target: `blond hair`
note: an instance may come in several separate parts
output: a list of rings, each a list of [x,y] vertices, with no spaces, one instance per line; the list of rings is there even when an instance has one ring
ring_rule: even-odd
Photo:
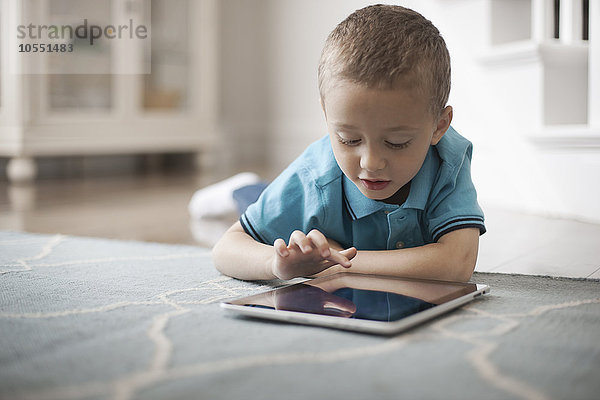
[[[372,88],[389,89],[400,87],[416,88],[428,97],[430,110],[434,115],[438,115],[446,105],[450,90],[450,57],[444,40],[439,31],[431,22],[415,11],[399,6],[379,4],[363,8],[354,12],[338,25],[329,35],[324,46],[319,64],[318,75],[319,91],[324,101],[326,92],[336,79],[345,80]]]

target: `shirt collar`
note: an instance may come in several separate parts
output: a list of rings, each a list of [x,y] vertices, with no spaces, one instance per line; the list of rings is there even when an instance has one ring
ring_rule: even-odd
[[[424,210],[435,179],[439,163],[436,156],[434,147],[431,145],[422,166],[417,174],[412,181],[409,196],[402,206],[388,204],[380,201],[370,199],[363,195],[353,182],[344,175],[343,180],[344,200],[347,208],[353,220],[359,219],[372,214],[383,209],[391,211],[400,207]]]

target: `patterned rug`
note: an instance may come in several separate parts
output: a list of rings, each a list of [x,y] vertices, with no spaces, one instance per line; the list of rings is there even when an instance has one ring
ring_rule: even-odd
[[[392,338],[319,328],[226,316],[217,304],[224,299],[259,292],[278,283],[252,283],[221,276],[212,266],[209,251],[202,248],[52,235],[0,232],[0,399],[424,399],[593,399],[600,393],[600,281],[476,273],[472,281],[490,285],[493,292],[448,315]]]

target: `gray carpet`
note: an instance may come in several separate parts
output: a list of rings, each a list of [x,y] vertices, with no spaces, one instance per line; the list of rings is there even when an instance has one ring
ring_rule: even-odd
[[[399,336],[389,338],[320,328],[229,317],[217,306],[221,300],[264,290],[269,285],[238,281],[220,275],[212,268],[209,251],[201,248],[61,236],[0,232],[0,399],[471,399],[600,399],[600,281],[476,273],[472,280],[492,286],[492,293],[459,310]]]

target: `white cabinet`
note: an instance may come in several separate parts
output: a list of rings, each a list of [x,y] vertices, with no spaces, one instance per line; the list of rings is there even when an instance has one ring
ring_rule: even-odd
[[[168,152],[210,152],[219,136],[217,132],[217,0],[1,0],[0,6],[0,156],[12,158],[8,166],[9,178],[14,181],[32,180],[35,175],[35,156],[52,156]],[[43,53],[23,52],[23,43],[51,46]],[[127,34],[139,26],[144,40],[127,40]],[[73,51],[51,51],[58,43],[73,47]],[[102,30],[101,36],[90,46],[91,33],[98,34],[98,29]],[[86,25],[88,36],[83,38],[85,30],[72,31]],[[91,25],[99,27],[93,32]]]
[[[574,125],[580,130],[590,128],[597,131],[600,102],[598,95],[600,91],[598,61],[600,50],[597,30],[600,23],[600,7],[598,1],[578,0],[487,0],[490,30],[489,34],[490,52],[483,59],[487,72],[494,76],[495,88],[500,95],[506,93],[508,101],[513,104],[531,98],[530,106],[518,105],[516,113],[524,109],[529,115],[534,114],[538,136],[547,137],[549,132],[566,127],[570,131]],[[520,82],[518,93],[508,93],[505,82]]]
[[[478,150],[474,154],[474,177],[483,203],[556,216],[569,217],[595,222],[600,222],[600,153],[600,0],[471,0],[484,7],[481,15],[486,22],[484,31],[488,36],[487,54],[481,58],[481,105],[488,111],[486,120],[481,120],[482,136],[475,144]]]

